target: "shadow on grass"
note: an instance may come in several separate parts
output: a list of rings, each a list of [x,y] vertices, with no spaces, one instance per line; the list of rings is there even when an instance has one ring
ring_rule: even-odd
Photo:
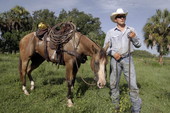
[[[163,95],[167,96],[168,99],[170,99],[170,92],[165,92],[165,94]]]
[[[65,79],[66,78],[50,78],[52,79],[48,79],[43,81],[43,85],[49,85],[47,84],[54,85],[59,85],[64,83]]]
[[[91,88],[91,85],[86,84],[82,79],[81,77],[77,77],[76,80],[76,81],[78,84],[78,88],[76,93],[77,97],[82,96],[86,93],[85,92],[89,89],[90,86]],[[48,79],[43,81],[43,85],[50,85],[48,84],[53,85],[60,85],[64,83],[66,81],[65,78],[50,78],[52,79]],[[88,78],[84,78],[84,80],[91,84],[96,84],[93,78],[86,77]]]
[[[93,90],[97,90],[98,88],[96,85],[96,80],[95,82],[94,78],[90,77],[82,78],[89,84],[87,84],[83,81],[81,77],[77,77],[76,80],[76,84],[74,85],[76,85],[74,89],[76,90],[74,91],[76,91],[74,95],[78,98],[80,98],[85,95],[86,91],[91,89]],[[60,85],[64,83],[66,81],[65,78],[53,78],[45,80],[44,80],[42,84],[45,85]],[[109,88],[110,87],[108,82],[107,81],[105,88]],[[92,85],[89,85],[90,84]]]
[[[83,79],[88,83],[89,83],[90,84],[86,84],[82,79],[81,77],[77,77],[76,79],[79,85],[79,88],[77,89],[76,96],[79,98],[85,94],[85,93],[88,89],[96,84],[93,78],[88,78],[90,77],[84,78]],[[88,85],[91,84],[93,85]]]

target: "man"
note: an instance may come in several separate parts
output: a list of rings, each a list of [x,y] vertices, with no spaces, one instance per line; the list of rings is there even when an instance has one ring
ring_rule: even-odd
[[[137,37],[134,28],[130,27],[125,24],[126,18],[126,17],[128,13],[123,11],[123,9],[119,8],[117,11],[111,14],[111,19],[115,24],[116,22],[117,26],[107,32],[104,44],[105,47],[106,43],[110,42],[110,46],[107,51],[108,55],[111,56],[110,65],[110,81],[111,97],[112,101],[115,105],[118,110],[119,106],[119,98],[120,100],[119,93],[119,84],[120,80],[121,72],[123,72],[126,80],[128,83],[130,91],[130,97],[132,104],[132,113],[139,113],[141,108],[141,104],[142,102],[140,97],[139,96],[139,90],[137,86],[136,79],[136,77],[134,65],[131,53],[135,50],[133,50],[133,46],[134,46],[138,48],[142,45]]]

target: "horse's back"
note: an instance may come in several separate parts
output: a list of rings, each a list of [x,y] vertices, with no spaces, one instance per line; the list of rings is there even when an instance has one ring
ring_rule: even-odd
[[[19,45],[20,55],[23,56],[31,56],[33,54],[35,46],[35,41],[36,43],[34,32],[33,32],[31,33],[30,33],[24,36],[20,41]]]
[[[34,36],[34,32],[32,32],[26,35],[20,40],[20,44],[23,44],[24,42],[24,44],[30,40],[30,39],[34,38],[35,34]]]

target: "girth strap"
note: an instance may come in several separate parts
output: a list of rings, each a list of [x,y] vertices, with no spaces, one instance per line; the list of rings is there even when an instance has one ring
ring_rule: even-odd
[[[49,55],[47,47],[47,32],[44,36],[44,47],[45,59],[48,61],[50,61]]]

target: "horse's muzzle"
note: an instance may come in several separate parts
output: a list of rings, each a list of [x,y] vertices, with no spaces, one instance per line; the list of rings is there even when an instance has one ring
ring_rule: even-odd
[[[106,81],[100,82],[98,80],[97,84],[98,88],[102,88],[106,85]]]

